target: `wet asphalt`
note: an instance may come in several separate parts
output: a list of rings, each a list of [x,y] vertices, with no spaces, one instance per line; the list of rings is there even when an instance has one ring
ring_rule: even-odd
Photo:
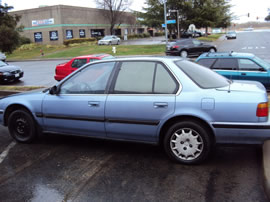
[[[75,137],[46,134],[32,144],[24,144],[16,143],[14,147],[10,149],[8,154],[0,166],[0,201],[30,201],[45,202],[52,201],[204,201],[208,202],[223,201],[267,201],[262,185],[261,148],[253,146],[223,147],[218,147],[208,161],[201,165],[193,166],[188,166],[177,164],[169,160],[162,149],[158,146],[142,144],[99,140],[90,138]],[[7,128],[0,126],[0,150],[3,151],[12,141],[8,134]]]

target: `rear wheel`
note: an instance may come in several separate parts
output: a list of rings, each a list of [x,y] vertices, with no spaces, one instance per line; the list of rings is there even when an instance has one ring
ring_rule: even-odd
[[[10,114],[9,118],[8,119],[8,127],[10,134],[16,141],[24,143],[29,143],[31,142],[37,137],[36,132],[36,126],[35,122],[30,114],[25,110],[19,109],[21,110],[16,110]]]
[[[170,127],[165,136],[164,141],[164,147],[167,154],[171,159],[180,163],[187,164],[197,164],[205,160],[208,156],[210,152],[211,148],[211,142],[206,129],[196,122],[188,121],[183,121],[185,122],[176,123]]]
[[[184,58],[187,58],[188,54],[189,53],[185,50],[183,50],[180,52],[180,56]]]
[[[216,52],[216,49],[212,48],[210,48],[209,52],[213,53]]]

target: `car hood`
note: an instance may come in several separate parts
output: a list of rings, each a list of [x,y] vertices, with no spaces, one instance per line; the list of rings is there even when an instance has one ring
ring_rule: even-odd
[[[20,69],[21,71],[21,68],[17,66],[9,65],[5,65],[7,66],[1,66],[0,68],[0,72],[7,72],[11,71],[18,70]]]
[[[218,88],[217,89],[217,90],[224,91],[233,91],[250,92],[265,92],[265,88],[260,82],[254,81],[235,80],[234,80],[233,81],[230,85],[224,87]]]

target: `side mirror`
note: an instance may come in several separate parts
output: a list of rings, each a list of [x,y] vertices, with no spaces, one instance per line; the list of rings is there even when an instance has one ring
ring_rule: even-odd
[[[266,71],[265,69],[261,67],[260,69],[259,67],[259,71],[263,72]]]
[[[49,92],[51,95],[55,95],[58,94],[59,89],[58,88],[57,86],[54,86],[50,88]]]

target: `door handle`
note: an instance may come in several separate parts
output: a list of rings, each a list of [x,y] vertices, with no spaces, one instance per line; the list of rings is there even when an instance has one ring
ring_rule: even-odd
[[[154,108],[167,108],[168,107],[168,103],[164,102],[155,102],[154,104]]]
[[[246,75],[246,73],[241,73],[241,75]]]
[[[100,102],[96,101],[89,101],[88,104],[89,107],[99,107]]]

